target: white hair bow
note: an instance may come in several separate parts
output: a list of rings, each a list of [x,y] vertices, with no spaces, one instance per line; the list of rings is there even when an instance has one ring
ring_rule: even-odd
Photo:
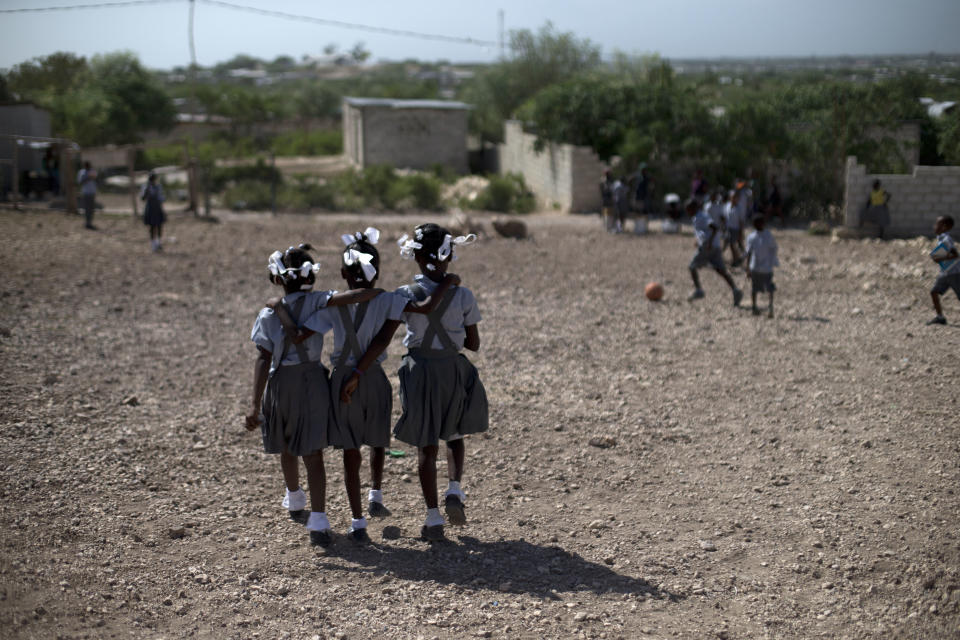
[[[408,259],[412,258],[416,249],[421,249],[423,244],[410,238],[406,233],[397,240],[400,250],[400,254],[403,259]]]
[[[359,263],[365,278],[367,282],[373,282],[377,274],[376,268],[372,263],[373,255],[359,251],[355,249],[349,249],[343,253],[344,264],[349,267]]]
[[[444,261],[453,256],[453,245],[461,246],[473,243],[477,239],[476,235],[471,233],[465,236],[452,237],[450,234],[446,234],[443,243],[437,252],[436,257],[439,261]]]
[[[380,233],[378,229],[369,226],[365,231],[352,234],[344,234],[340,237],[347,247],[357,241],[362,241],[366,240],[369,244],[374,245],[378,244]]]
[[[283,253],[279,251],[275,251],[270,256],[268,262],[268,269],[272,275],[282,278],[286,282],[298,278],[305,278],[309,276],[311,272],[315,274],[319,272],[320,268],[320,264],[315,264],[309,261],[304,262],[300,267],[292,268],[285,267],[283,263]]]

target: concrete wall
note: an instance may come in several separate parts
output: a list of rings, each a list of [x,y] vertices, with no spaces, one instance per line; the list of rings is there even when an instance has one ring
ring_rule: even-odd
[[[50,113],[31,104],[26,104],[0,105],[0,135],[18,135],[38,137],[51,137]],[[44,153],[43,149],[33,149],[26,145],[16,146],[13,141],[2,139],[0,143],[0,159],[11,160],[16,149],[19,171],[39,171]],[[9,164],[0,164],[0,190],[11,190],[13,185],[13,167]]]
[[[868,174],[866,166],[858,164],[856,157],[847,158],[844,198],[844,217],[846,226],[855,228],[859,226],[860,215],[867,200],[874,180],[879,179],[891,196],[889,204],[891,223],[890,234],[904,236],[932,234],[933,223],[939,215],[952,215],[956,220],[960,201],[960,166],[915,166],[911,174]]]
[[[605,166],[591,149],[567,144],[550,144],[541,153],[534,150],[535,135],[524,133],[520,121],[507,121],[505,125],[504,143],[499,146],[499,159],[500,173],[518,173],[523,175],[526,183],[546,208],[551,208],[556,204],[565,212],[580,212],[599,211],[601,205],[598,184]]]
[[[437,163],[445,165],[460,173],[467,173],[467,125],[468,111],[464,109],[398,108],[374,106],[357,107],[345,103],[343,113],[344,141],[344,154],[360,167],[387,163],[397,168],[426,169]]]

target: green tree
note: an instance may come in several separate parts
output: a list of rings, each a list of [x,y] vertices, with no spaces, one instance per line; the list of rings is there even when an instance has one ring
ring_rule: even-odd
[[[535,34],[528,30],[513,31],[510,35],[510,58],[481,71],[463,91],[461,97],[475,106],[471,114],[470,128],[487,140],[498,141],[502,139],[503,121],[512,117],[516,109],[541,90],[583,72],[598,68],[601,62],[600,48],[586,39],[578,39],[573,33],[557,33],[552,24],[548,23]]]

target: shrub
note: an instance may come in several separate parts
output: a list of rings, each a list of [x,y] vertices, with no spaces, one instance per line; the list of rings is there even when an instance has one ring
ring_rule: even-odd
[[[536,209],[536,198],[527,188],[521,175],[512,173],[503,176],[497,175],[489,175],[489,183],[487,187],[478,197],[474,205],[481,209],[503,212],[530,213]]]
[[[439,210],[442,208],[441,203],[441,182],[438,178],[427,175],[420,174],[416,174],[407,178],[406,182],[415,207],[420,209],[429,210]]]
[[[280,171],[274,167],[266,164],[261,158],[253,165],[243,165],[227,167],[215,167],[211,174],[211,190],[220,191],[230,182],[240,183],[251,182],[258,182],[268,185],[276,179],[278,186],[283,183],[283,177]]]
[[[278,156],[310,156],[337,155],[343,152],[343,141],[342,130],[321,129],[312,131],[288,131],[277,136],[271,143],[271,150]]]
[[[225,190],[222,197],[223,204],[231,209],[240,210],[269,210],[271,206],[271,185],[260,181],[247,181],[234,184]]]

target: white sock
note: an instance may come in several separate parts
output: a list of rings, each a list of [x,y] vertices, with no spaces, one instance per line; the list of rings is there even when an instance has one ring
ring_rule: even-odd
[[[368,501],[373,502],[377,502],[383,504],[382,490],[369,489]]]
[[[462,500],[461,501],[465,499],[465,495],[462,490],[458,481],[450,480],[448,486],[445,496],[451,495],[455,495]]]
[[[444,524],[444,520],[443,516],[439,513],[439,508],[427,508],[427,515],[425,523],[426,526],[430,527]]]
[[[355,530],[360,529],[365,529],[367,526],[367,522],[365,517],[362,517],[358,519],[352,519],[351,527]]]
[[[319,531],[330,530],[330,525],[327,516],[325,512],[311,512],[306,527],[306,529],[310,531]]]

